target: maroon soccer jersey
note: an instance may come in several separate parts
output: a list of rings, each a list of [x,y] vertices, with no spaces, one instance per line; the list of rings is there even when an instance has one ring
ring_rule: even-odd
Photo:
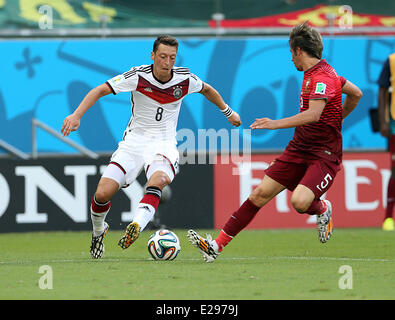
[[[318,122],[296,127],[293,139],[291,140],[286,148],[291,154],[295,152],[303,154],[305,158],[312,159],[324,158],[340,164],[342,157],[342,137],[341,133],[342,117],[342,88],[347,79],[337,75],[336,71],[323,59],[320,62],[305,72],[301,90],[300,104],[300,112],[306,111],[309,107],[309,100],[316,99],[326,99],[326,104]]]

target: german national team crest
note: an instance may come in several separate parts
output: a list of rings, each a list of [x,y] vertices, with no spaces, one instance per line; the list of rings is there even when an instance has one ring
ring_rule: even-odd
[[[182,88],[178,87],[176,87],[173,92],[173,94],[174,98],[178,99],[181,98],[183,93]]]

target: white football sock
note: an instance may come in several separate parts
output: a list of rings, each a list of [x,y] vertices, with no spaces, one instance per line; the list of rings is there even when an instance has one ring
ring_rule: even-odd
[[[104,229],[105,228],[104,223],[106,216],[109,211],[110,210],[100,213],[96,213],[91,210],[91,217],[93,229],[93,233],[95,237],[100,235],[103,233]]]
[[[141,228],[140,231],[142,231],[153,218],[156,210],[155,209],[152,205],[144,203],[139,203],[138,207],[137,207],[133,222],[137,222]]]

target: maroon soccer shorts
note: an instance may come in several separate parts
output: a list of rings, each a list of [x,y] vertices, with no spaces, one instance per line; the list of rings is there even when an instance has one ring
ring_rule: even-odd
[[[324,159],[314,160],[306,160],[300,163],[294,162],[290,162],[277,159],[264,171],[268,176],[282,185],[291,191],[295,189],[298,184],[301,184],[312,190],[318,200],[327,191],[333,183],[336,175],[340,169],[340,165],[330,161],[325,161]]]

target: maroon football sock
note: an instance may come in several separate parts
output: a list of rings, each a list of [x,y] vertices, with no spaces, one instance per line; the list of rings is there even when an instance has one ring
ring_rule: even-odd
[[[322,200],[318,200],[314,199],[310,206],[305,213],[311,215],[320,215],[326,211],[327,207],[326,203]]]
[[[219,253],[220,252],[221,252],[226,245],[234,238],[228,235],[222,230],[221,230],[218,236],[215,240],[218,246]]]
[[[150,194],[145,194],[143,198],[141,199],[140,204],[150,204],[156,211],[159,205],[160,199],[157,196]]]
[[[111,201],[109,201],[105,203],[100,203],[96,201],[95,194],[92,198],[91,203],[91,211],[94,213],[101,213],[99,214],[106,212],[110,209],[111,205]]]
[[[391,178],[390,179],[388,184],[387,193],[387,205],[385,213],[385,219],[390,218],[392,218],[393,214],[393,210],[395,198],[395,179]]]
[[[217,243],[220,250],[224,247],[243,229],[248,225],[255,216],[258,211],[259,211],[260,207],[255,206],[248,198],[241,206],[238,210],[233,213],[224,226],[219,236],[215,239]]]

